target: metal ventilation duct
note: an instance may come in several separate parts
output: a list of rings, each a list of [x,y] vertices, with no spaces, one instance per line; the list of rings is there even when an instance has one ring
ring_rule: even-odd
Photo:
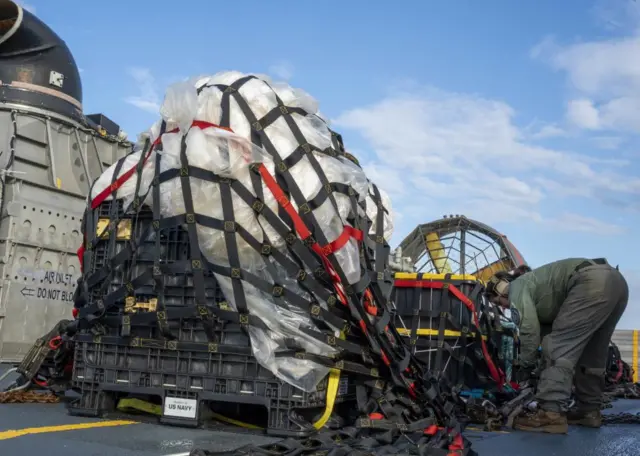
[[[70,50],[62,39],[38,18],[11,0],[0,0],[0,104],[24,105],[54,112],[80,121],[84,119],[82,112],[82,87],[79,71]]]

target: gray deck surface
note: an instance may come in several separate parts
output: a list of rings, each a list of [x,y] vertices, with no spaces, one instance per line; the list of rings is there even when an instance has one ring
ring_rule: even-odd
[[[260,435],[240,434],[207,430],[196,430],[148,424],[142,424],[41,433],[8,438],[5,431],[40,427],[105,421],[68,416],[63,404],[0,404],[0,456],[29,456],[33,455],[54,456],[160,456],[187,453],[195,447],[221,451],[231,449],[250,443],[267,443],[274,440]],[[474,449],[482,456],[597,456],[601,455],[624,456],[640,456],[640,425],[614,425],[597,430],[572,427],[566,436],[543,435],[517,432],[501,433],[467,432],[467,436],[472,440]],[[640,401],[620,400],[607,413],[640,412]]]

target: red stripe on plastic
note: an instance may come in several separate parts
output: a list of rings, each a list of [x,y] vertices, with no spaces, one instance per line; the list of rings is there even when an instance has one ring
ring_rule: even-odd
[[[118,189],[133,176],[136,167],[134,166],[121,175],[121,176],[108,187],[104,189],[91,201],[91,208],[94,209],[104,202],[108,196]],[[228,131],[233,132],[230,128],[224,127],[208,122],[195,120],[191,126],[202,129],[211,128],[216,128]],[[153,143],[143,160],[143,166],[147,162],[154,148],[161,143],[162,137],[160,136]],[[83,268],[83,264],[84,242],[77,253],[80,262],[81,272]],[[175,133],[180,130],[176,128],[164,133]]]
[[[399,279],[394,281],[395,288],[415,288],[438,289],[442,289],[446,288],[469,309],[473,316],[474,323],[479,329],[479,323],[474,303],[455,286],[451,284],[446,284],[440,281],[424,280],[403,280]],[[502,389],[505,380],[504,373],[495,365],[490,357],[488,349],[485,341],[481,338],[481,348],[491,376],[493,380],[497,383],[499,388]]]

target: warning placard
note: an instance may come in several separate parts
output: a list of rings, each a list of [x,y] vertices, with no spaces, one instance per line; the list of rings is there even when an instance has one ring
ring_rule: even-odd
[[[59,301],[67,303],[73,302],[73,298],[75,290],[75,277],[71,274],[40,269],[25,271],[20,271],[21,275],[32,277],[39,280],[40,284],[31,283],[21,286],[20,291],[21,295],[25,298]]]

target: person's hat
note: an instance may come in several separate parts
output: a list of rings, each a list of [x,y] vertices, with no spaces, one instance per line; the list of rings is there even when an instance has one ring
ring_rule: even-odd
[[[513,280],[513,276],[506,271],[500,271],[493,275],[489,280],[485,291],[487,295],[491,296],[508,297],[509,286],[511,281]]]

